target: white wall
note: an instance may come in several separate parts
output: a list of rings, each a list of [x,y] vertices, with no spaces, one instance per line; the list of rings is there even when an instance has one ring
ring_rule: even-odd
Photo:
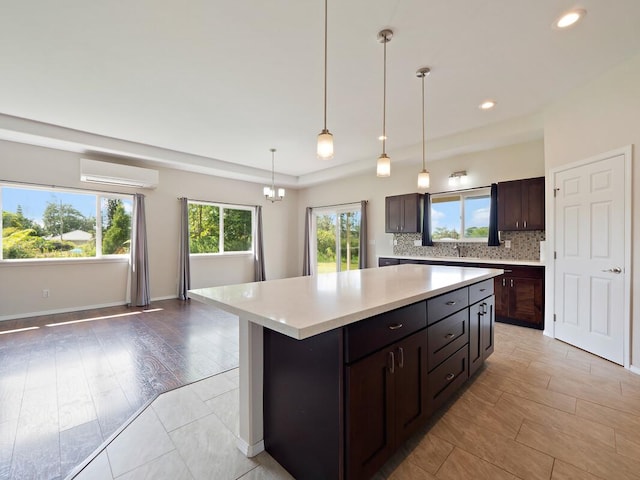
[[[556,167],[574,162],[629,145],[634,145],[634,151],[640,143],[640,55],[605,73],[596,80],[575,90],[551,107],[545,114],[545,165],[546,171]],[[640,291],[637,287],[632,290],[632,334],[631,363],[640,370],[640,310],[634,306],[640,305]],[[640,285],[640,257],[632,253],[632,285]],[[634,187],[640,186],[640,170],[637,166],[634,153],[632,181]],[[632,247],[640,236],[640,222],[634,221],[632,227]],[[632,212],[640,212],[640,195],[634,194]]]
[[[179,203],[177,197],[184,196],[194,199],[255,205],[264,204],[263,213],[266,275],[271,279],[296,275],[298,270],[296,233],[298,229],[297,192],[287,190],[287,197],[283,202],[272,204],[262,197],[262,185],[193,173],[160,168],[160,186],[155,190],[144,190],[148,238],[151,297],[156,298],[176,297],[177,288]],[[67,311],[98,306],[125,303],[127,262],[103,262],[82,260],[77,262],[0,263],[0,319],[12,318],[48,312]],[[0,179],[5,180],[133,193],[133,189],[103,187],[80,183],[79,178],[79,154],[9,142],[0,141]],[[227,257],[193,258],[193,288],[253,281],[253,258],[247,254]],[[41,298],[44,288],[50,290],[50,298]]]
[[[393,164],[393,152],[389,152],[392,159],[392,169],[391,176],[387,178],[377,178],[375,172],[376,159],[371,160],[371,173],[342,179],[313,187],[300,191],[298,216],[303,219],[306,206],[319,206],[368,200],[369,242],[368,266],[376,266],[376,246],[371,244],[380,234],[384,234],[385,204],[385,196],[417,192],[417,176],[422,164],[417,161],[413,164]],[[448,177],[453,171],[466,170],[469,176],[467,187],[487,186],[494,182],[542,176],[544,175],[544,147],[542,139],[479,152],[460,155],[432,162],[427,161],[427,168],[430,172],[431,186],[428,191],[434,193],[451,190],[448,184]],[[297,238],[300,243],[299,264],[302,265],[302,249],[304,232],[300,231]]]

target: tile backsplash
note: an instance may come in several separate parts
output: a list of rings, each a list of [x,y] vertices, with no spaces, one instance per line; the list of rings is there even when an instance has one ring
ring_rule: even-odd
[[[414,246],[414,241],[422,239],[421,234],[394,234],[394,239],[396,243],[393,248],[393,255],[436,257],[454,257],[458,256],[456,245],[460,246],[460,256],[467,257],[509,260],[520,260],[535,261],[540,260],[540,242],[545,240],[545,231],[510,231],[500,232],[501,245],[497,247],[488,247],[486,243],[466,242],[436,242],[433,247]],[[511,248],[505,248],[505,240],[511,240]]]

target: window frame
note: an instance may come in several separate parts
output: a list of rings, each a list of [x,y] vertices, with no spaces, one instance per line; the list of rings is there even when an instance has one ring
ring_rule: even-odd
[[[210,257],[223,256],[254,255],[255,251],[256,225],[256,216],[255,207],[251,206],[234,204],[219,202],[214,202],[195,200],[187,200],[187,205],[201,205],[212,206],[220,208],[219,217],[220,226],[219,231],[218,246],[219,252],[195,253],[191,253],[191,240],[189,234],[189,253],[190,257]],[[234,251],[226,252],[224,249],[224,209],[248,211],[251,213],[251,245],[249,250],[241,251]]]
[[[103,263],[128,261],[131,253],[119,254],[102,254],[102,247],[103,232],[102,227],[102,199],[116,199],[129,200],[133,206],[134,194],[127,194],[69,187],[64,187],[6,182],[0,182],[0,212],[3,212],[3,189],[7,188],[27,190],[38,190],[53,193],[60,193],[86,195],[95,196],[95,229],[96,255],[80,257],[34,258],[7,259],[3,257],[3,237],[0,233],[0,264],[46,264],[71,262],[76,263]],[[131,212],[130,241],[132,241],[134,225],[133,212]],[[0,232],[5,228],[0,218]]]
[[[458,197],[460,202],[459,218],[460,238],[456,239],[433,239],[434,224],[433,219],[433,211],[431,211],[431,229],[432,241],[435,243],[486,243],[488,240],[488,235],[485,237],[467,237],[464,235],[466,230],[465,221],[465,201],[467,198],[482,197],[491,197],[491,187],[482,187],[469,190],[464,190],[445,192],[431,195],[430,201],[431,203],[430,208],[433,208],[434,199],[449,197]]]

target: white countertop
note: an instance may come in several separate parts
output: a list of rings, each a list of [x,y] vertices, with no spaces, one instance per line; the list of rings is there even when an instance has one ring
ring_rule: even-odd
[[[544,262],[533,260],[515,260],[495,259],[472,257],[436,257],[418,256],[396,255],[378,255],[378,257],[416,260],[453,262],[460,263],[477,263],[501,265],[528,266],[536,266],[541,267],[545,266]]]
[[[267,281],[190,290],[189,295],[193,299],[212,304],[224,310],[242,317],[249,321],[297,339],[304,339],[376,315],[502,274],[503,270],[497,269],[434,266],[405,264],[401,265]]]

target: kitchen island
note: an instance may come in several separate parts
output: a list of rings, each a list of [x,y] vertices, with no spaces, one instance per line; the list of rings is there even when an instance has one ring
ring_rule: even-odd
[[[247,456],[254,456],[265,448],[297,478],[366,478],[373,474],[399,444],[419,427],[440,404],[468,378],[472,356],[482,360],[493,348],[492,309],[493,277],[502,274],[502,270],[474,268],[412,265],[394,266],[227,286],[190,290],[190,297],[214,305],[240,317],[240,430],[239,447]],[[470,320],[471,310],[477,311],[477,329]]]

